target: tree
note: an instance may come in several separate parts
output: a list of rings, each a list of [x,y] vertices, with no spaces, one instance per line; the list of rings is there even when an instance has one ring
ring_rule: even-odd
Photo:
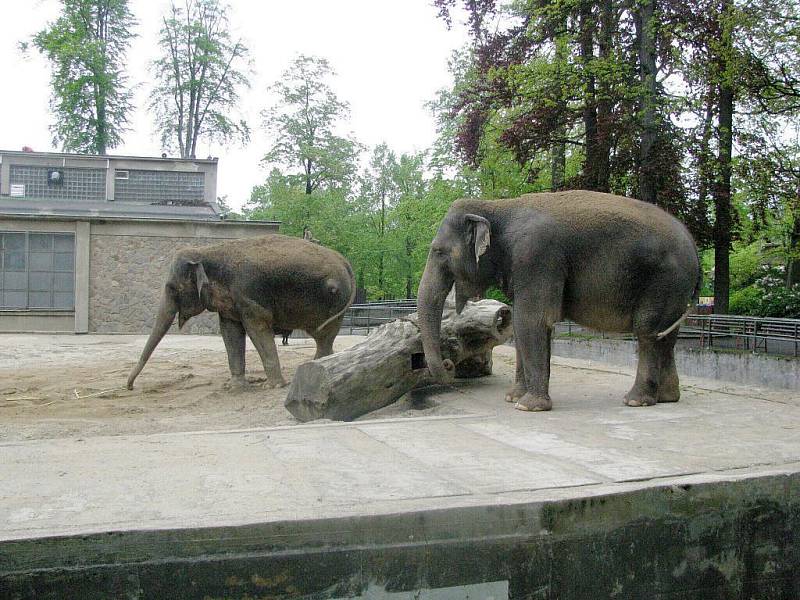
[[[302,181],[306,195],[318,189],[349,187],[355,177],[357,157],[361,149],[355,139],[335,134],[337,123],[349,116],[348,104],[338,99],[327,80],[335,75],[327,59],[300,54],[270,89],[277,97],[276,103],[262,112],[266,129],[276,140],[263,159],[264,164],[282,167],[289,171],[298,170],[293,176]]]
[[[184,0],[184,6],[178,6],[173,0],[169,14],[163,18],[159,41],[160,57],[151,65],[156,81],[150,105],[154,112],[162,143],[167,148],[177,148],[182,158],[195,158],[198,140],[202,138],[226,143],[236,139],[244,143],[249,140],[249,128],[246,122],[233,116],[239,100],[239,89],[249,86],[249,52],[241,39],[233,41],[229,27],[228,6],[217,0]]]
[[[58,19],[33,37],[32,45],[50,61],[52,68],[51,82],[52,90],[50,105],[55,117],[51,130],[54,136],[54,143],[68,152],[103,154],[120,144],[125,131],[131,106],[131,94],[123,68],[135,21],[129,9],[127,0],[62,0],[62,12]],[[23,51],[27,49],[29,43],[21,43]]]
[[[674,31],[682,26],[668,0],[625,1],[621,0],[576,0],[568,2],[493,0],[435,0],[445,14],[459,2],[467,12],[473,33],[469,65],[460,66],[453,92],[456,98],[446,109],[458,128],[453,138],[471,168],[481,163],[480,152],[490,137],[512,152],[532,183],[537,180],[548,154],[550,163],[549,188],[578,187],[618,193],[645,199],[683,216],[690,215],[700,223],[693,199],[686,190],[682,159],[683,132],[669,120],[678,105],[665,90],[665,81],[676,68]],[[580,157],[580,172],[565,175],[566,164]]]
[[[744,144],[750,159],[738,165],[740,172],[740,186],[750,192],[750,203],[762,223],[766,223],[768,211],[772,211],[774,222],[778,224],[777,237],[785,252],[787,289],[800,284],[800,146],[797,142],[800,132],[797,116],[800,110],[800,20],[797,16],[800,11],[799,0],[762,0],[741,6],[740,47],[746,67],[744,84],[748,94],[740,99],[748,104],[743,108],[748,116]]]
[[[397,200],[398,192],[394,179],[398,166],[395,154],[384,142],[374,148],[369,164],[361,178],[361,187],[360,196],[369,216],[376,239],[377,279],[377,291],[380,299],[387,299],[387,288],[385,278],[387,247],[387,221],[388,213],[394,206]]]

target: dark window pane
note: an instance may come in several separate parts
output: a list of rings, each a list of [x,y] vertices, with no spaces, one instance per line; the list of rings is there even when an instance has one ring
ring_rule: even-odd
[[[25,250],[25,233],[2,233],[3,243],[3,248],[7,250]]]
[[[50,292],[33,292],[33,291],[29,293],[29,308],[48,308],[52,307],[52,298]]]
[[[7,290],[12,291],[16,290],[19,291],[24,291],[26,288],[26,273],[22,272],[4,272],[2,280],[2,287]]]
[[[53,244],[53,234],[30,234],[30,251],[52,250]]]
[[[61,293],[63,292],[56,292],[54,295],[54,308],[70,309],[74,308],[74,302],[73,293],[71,292]]]
[[[53,254],[49,252],[30,252],[30,271],[53,271]]]
[[[5,291],[3,295],[3,306],[6,308],[26,308],[27,292]]]
[[[74,254],[56,253],[54,256],[54,270],[59,271],[66,271],[73,272]]]
[[[71,292],[73,289],[74,281],[74,277],[72,273],[55,273],[54,278],[53,289],[57,291],[64,292]]]
[[[3,267],[5,271],[25,271],[26,264],[25,255],[23,252],[13,252],[5,251],[4,254]]]
[[[29,275],[29,289],[32,291],[49,291],[52,289],[53,281],[52,282],[53,276],[50,272],[43,273],[39,272],[31,272]]]
[[[70,233],[59,233],[55,235],[54,234],[53,239],[55,243],[55,248],[56,252],[71,252],[75,247],[75,236]]]

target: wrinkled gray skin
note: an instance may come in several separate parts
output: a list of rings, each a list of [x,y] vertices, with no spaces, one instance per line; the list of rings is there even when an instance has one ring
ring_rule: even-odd
[[[425,355],[431,373],[439,381],[451,377],[452,363],[442,360],[439,336],[443,303],[454,282],[458,313],[468,299],[482,295],[489,286],[498,285],[513,301],[513,324],[517,350],[516,382],[505,397],[523,411],[550,410],[549,382],[552,327],[565,318],[603,332],[632,332],[637,337],[639,358],[635,383],[624,399],[628,406],[648,406],[660,402],[675,402],[681,397],[673,353],[678,323],[699,290],[701,275],[695,242],[681,223],[656,206],[620,196],[586,191],[529,194],[517,199],[493,201],[459,200],[450,208],[433,241],[419,289],[419,319]]]
[[[274,336],[274,330],[304,329],[316,342],[316,359],[331,354],[334,339],[338,332],[344,312],[354,299],[356,289],[351,265],[337,252],[301,239],[275,234],[262,237],[232,241],[202,248],[182,250],[175,256],[164,290],[155,324],[138,363],[130,373],[127,384],[129,390],[155,348],[168,330],[177,314],[180,328],[190,318],[208,310],[219,314],[220,330],[225,344],[233,385],[245,384],[245,335],[250,338],[262,361],[268,385],[284,386]]]

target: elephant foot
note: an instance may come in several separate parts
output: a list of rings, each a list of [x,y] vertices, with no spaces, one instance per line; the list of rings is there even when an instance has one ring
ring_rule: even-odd
[[[670,378],[660,384],[656,394],[656,399],[658,403],[667,403],[678,402],[680,398],[680,388],[677,377]]]
[[[223,388],[230,391],[241,391],[247,387],[247,381],[244,375],[238,376],[232,376],[228,381],[223,384]]]
[[[268,377],[263,385],[268,388],[275,389],[284,387],[288,385],[286,381],[280,376],[276,378],[272,377],[272,378]]]
[[[506,393],[504,398],[505,402],[516,402],[526,394],[527,390],[521,385],[515,383]]]
[[[630,407],[654,406],[657,402],[654,396],[637,391],[631,390],[624,398],[623,404]]]
[[[658,403],[672,403],[680,401],[680,389],[663,391],[659,388],[656,399]]]
[[[548,411],[552,409],[552,400],[547,396],[539,396],[526,392],[516,403],[514,407],[517,410],[533,412],[544,411]]]

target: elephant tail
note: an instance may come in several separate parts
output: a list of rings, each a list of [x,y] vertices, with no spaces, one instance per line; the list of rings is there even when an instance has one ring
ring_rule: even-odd
[[[664,331],[657,334],[656,339],[659,340],[666,336],[679,326],[695,309],[695,307],[699,299],[699,295],[702,285],[703,274],[701,265],[698,268],[698,273],[691,299],[684,314]]]
[[[355,277],[351,267],[347,262],[346,267],[347,272],[350,277],[350,282],[351,291],[349,299],[343,308],[320,325],[316,330],[318,332],[325,328],[328,324],[342,316],[347,309],[351,306],[355,298],[357,291]],[[331,288],[335,288],[336,283],[332,281],[331,284]]]

